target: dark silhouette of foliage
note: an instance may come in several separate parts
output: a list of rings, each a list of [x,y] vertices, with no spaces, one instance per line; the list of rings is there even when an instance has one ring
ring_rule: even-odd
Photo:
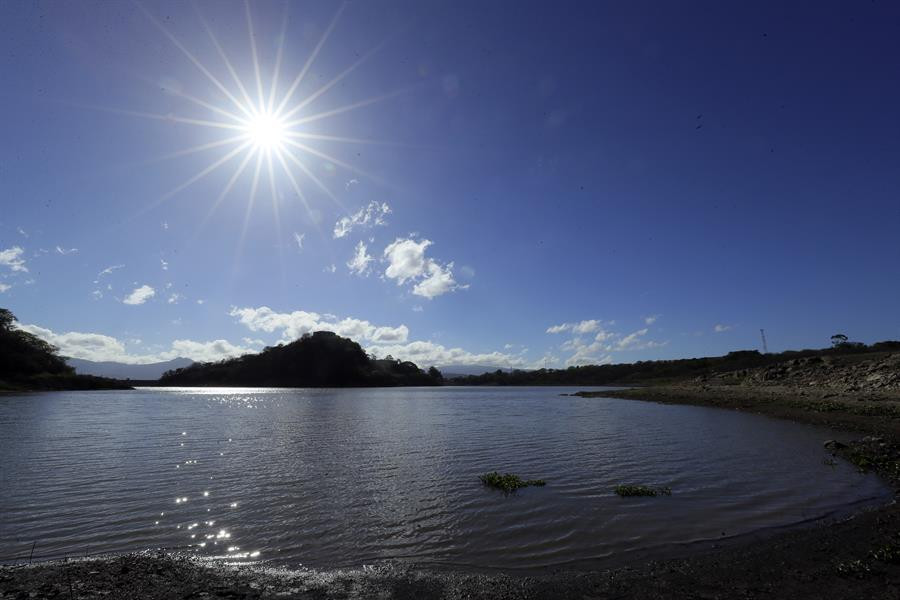
[[[318,331],[293,342],[265,348],[262,352],[212,363],[199,363],[164,373],[159,382],[166,385],[212,386],[332,387],[422,385],[436,385],[441,381],[432,374],[424,372],[412,362],[395,360],[391,356],[384,359],[372,359],[356,342],[327,331]]]
[[[845,334],[840,333],[832,335],[830,339],[833,347],[838,347],[848,342],[848,338]]]
[[[125,386],[118,381],[102,378],[75,374],[74,369],[66,364],[65,359],[57,355],[58,349],[30,333],[15,327],[16,318],[8,309],[0,308],[0,389],[81,389],[120,388]]]

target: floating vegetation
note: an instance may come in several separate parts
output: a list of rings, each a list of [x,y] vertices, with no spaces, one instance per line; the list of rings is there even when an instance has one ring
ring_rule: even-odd
[[[481,482],[487,486],[502,490],[506,493],[513,492],[521,488],[532,486],[545,486],[545,481],[540,479],[524,480],[517,475],[508,473],[502,475],[498,472],[494,471],[480,476]]]
[[[667,487],[654,488],[640,485],[617,485],[614,492],[621,497],[653,497],[661,495],[671,495],[671,489]]]

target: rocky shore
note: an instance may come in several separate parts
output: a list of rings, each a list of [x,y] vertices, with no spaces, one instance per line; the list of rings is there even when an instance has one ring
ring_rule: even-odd
[[[0,599],[51,598],[145,598],[149,599],[254,598],[352,599],[387,598],[409,599],[518,598],[717,599],[736,598],[845,599],[900,598],[900,507],[894,502],[847,518],[760,536],[720,548],[716,543],[693,549],[687,558],[651,562],[627,568],[590,572],[557,572],[536,576],[435,571],[390,564],[355,570],[325,571],[272,569],[261,565],[231,565],[164,553],[146,553],[71,561],[0,567]],[[900,492],[900,355],[845,362],[808,361],[734,373],[715,373],[693,381],[670,385],[578,394],[699,405],[747,411],[859,432],[859,439],[848,444],[823,439],[824,449],[864,470],[875,470]],[[815,485],[815,481],[801,481],[797,485]]]

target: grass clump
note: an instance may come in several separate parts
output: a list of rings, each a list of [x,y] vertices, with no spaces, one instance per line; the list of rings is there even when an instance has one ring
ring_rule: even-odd
[[[481,482],[486,486],[501,490],[507,493],[513,492],[521,488],[532,486],[545,486],[545,481],[540,479],[524,480],[517,475],[508,473],[502,475],[498,472],[494,471],[480,476]]]
[[[614,492],[621,497],[653,497],[661,495],[671,495],[671,489],[667,487],[654,488],[640,485],[617,485]]]

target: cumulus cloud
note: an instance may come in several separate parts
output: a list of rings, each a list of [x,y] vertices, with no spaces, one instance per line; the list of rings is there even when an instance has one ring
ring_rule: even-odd
[[[408,280],[420,277],[424,272],[426,267],[425,250],[433,243],[429,240],[417,241],[413,239],[398,238],[385,248],[383,254],[389,264],[384,274],[389,278],[396,280],[398,285],[402,285]]]
[[[608,330],[607,327],[615,325],[615,321],[604,322],[594,319],[572,323],[564,323],[546,328],[546,334],[556,334],[568,332],[572,335],[560,345],[560,349],[571,354],[565,361],[566,366],[574,366],[592,364],[606,364],[612,362],[612,353],[642,350],[662,347],[668,343],[646,339],[650,328],[643,328],[627,334]],[[643,321],[647,322],[648,316]],[[592,335],[585,339],[588,334]]]
[[[433,259],[425,257],[426,249],[433,243],[429,240],[418,240],[411,238],[398,238],[384,249],[383,255],[388,264],[385,272],[385,276],[396,281],[397,285],[402,285],[408,282],[416,282],[411,290],[413,294],[430,299],[458,289],[466,289],[468,285],[459,285],[455,280],[452,273],[453,263],[442,265]]]
[[[315,331],[330,331],[359,342],[406,342],[409,332],[408,327],[402,324],[396,327],[377,326],[366,320],[350,318],[339,319],[333,315],[327,315],[299,310],[288,313],[278,313],[265,306],[254,308],[232,308],[229,314],[252,331],[261,331],[269,333],[279,332],[283,341],[288,342]]]
[[[483,365],[507,368],[525,368],[530,366],[523,357],[495,351],[483,353],[473,353],[457,347],[451,348],[429,341],[415,341],[404,344],[380,344],[372,345],[366,348],[367,352],[382,357],[389,355],[397,359],[412,361],[421,367],[455,365]]]
[[[0,251],[0,266],[4,266],[9,268],[14,272],[28,272],[23,256],[24,252],[23,248],[18,246],[14,246]]]
[[[720,333],[728,331],[732,329],[732,325],[722,324],[716,324],[713,329],[715,333]]]
[[[133,290],[122,302],[129,305],[140,305],[144,303],[155,295],[155,291],[153,287],[145,284]]]
[[[413,288],[413,294],[421,296],[430,299],[447,293],[464,286],[459,286],[453,278],[452,269],[454,263],[448,263],[444,268],[433,260],[429,260],[426,267],[427,276],[416,284]]]
[[[112,361],[130,364],[143,364],[166,361],[181,357],[204,362],[216,361],[253,352],[252,349],[233,344],[225,340],[216,340],[201,342],[185,339],[173,340],[169,349],[154,353],[134,354],[127,352],[123,342],[114,337],[102,334],[77,332],[57,333],[49,329],[33,325],[16,325],[20,328],[59,348],[60,354],[67,357],[96,361]]]
[[[354,228],[366,229],[386,224],[385,217],[392,212],[388,204],[373,201],[350,216],[339,219],[335,224],[333,232],[333,238],[341,238],[346,236],[352,232]]]
[[[359,276],[367,276],[370,271],[370,263],[374,260],[372,256],[367,253],[367,247],[361,240],[357,245],[353,257],[346,264],[351,272]]]

